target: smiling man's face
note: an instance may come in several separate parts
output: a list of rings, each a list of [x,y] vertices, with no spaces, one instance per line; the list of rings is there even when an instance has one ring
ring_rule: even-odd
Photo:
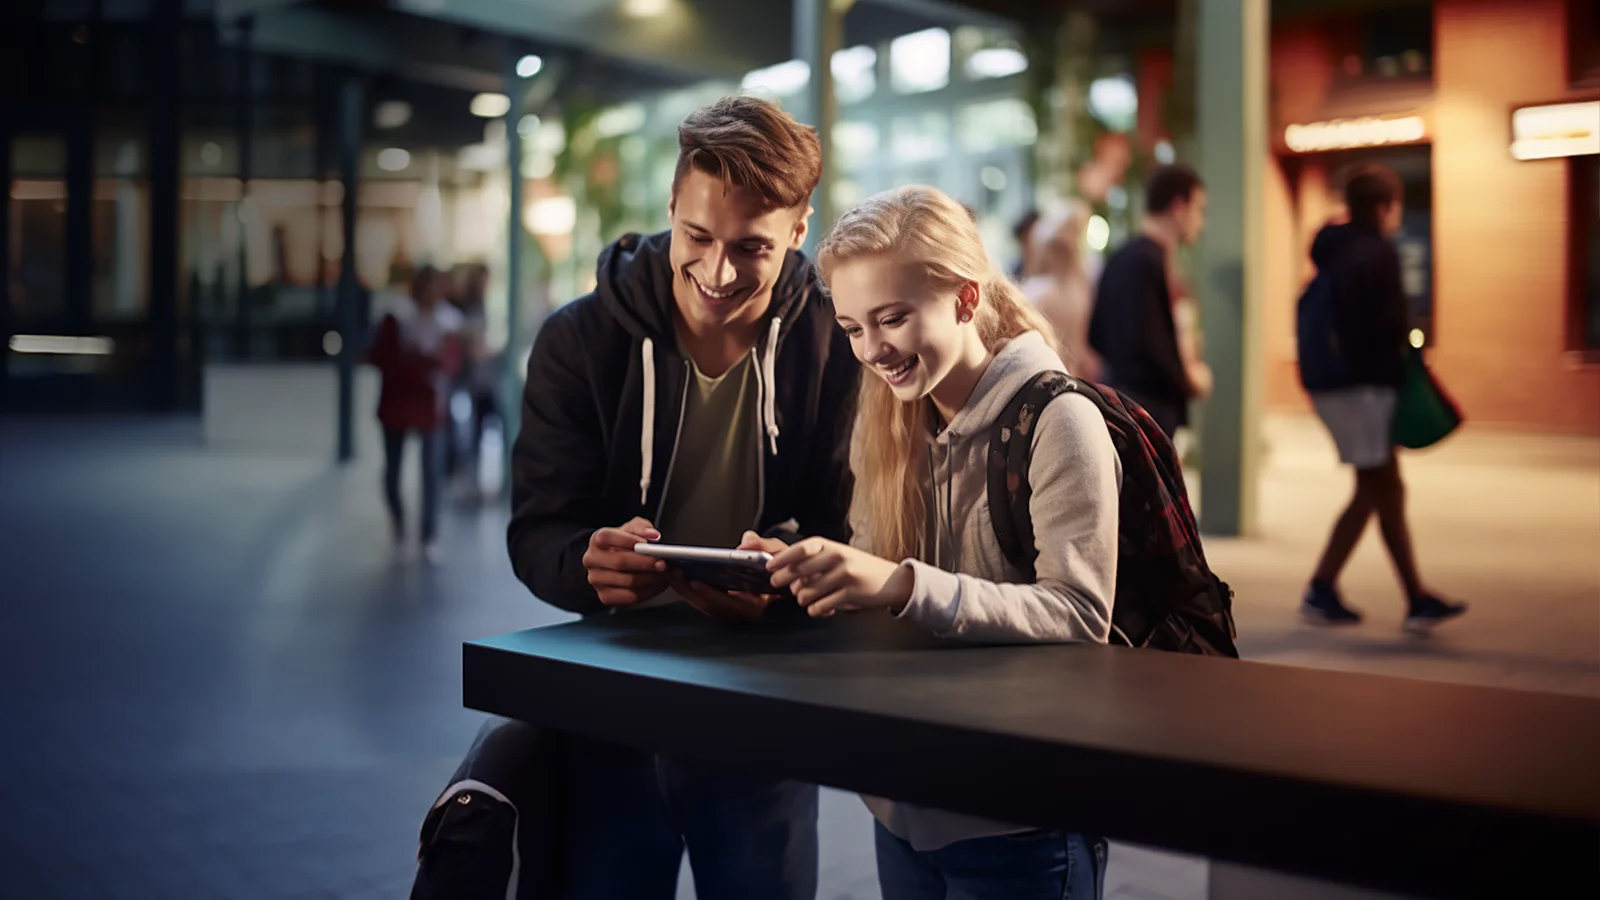
[[[672,225],[670,259],[674,274],[673,296],[684,324],[695,334],[752,325],[766,315],[787,251],[802,246],[806,232],[805,209],[766,209],[758,196],[697,169],[690,169],[678,183],[669,209]]]

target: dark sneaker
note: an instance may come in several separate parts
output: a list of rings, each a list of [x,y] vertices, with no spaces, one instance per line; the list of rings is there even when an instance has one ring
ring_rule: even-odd
[[[1307,621],[1321,625],[1343,625],[1359,623],[1362,618],[1361,614],[1345,605],[1336,589],[1329,585],[1314,582],[1306,589],[1301,608],[1302,615]]]
[[[1447,602],[1433,595],[1424,595],[1411,601],[1408,614],[1403,624],[1403,630],[1412,633],[1427,633],[1438,624],[1461,615],[1467,610],[1467,604]]]

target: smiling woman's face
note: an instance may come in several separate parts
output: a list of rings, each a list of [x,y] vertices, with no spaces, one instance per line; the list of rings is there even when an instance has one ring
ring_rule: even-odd
[[[806,229],[803,211],[788,209],[765,209],[756,195],[693,168],[680,181],[669,209],[672,222],[670,253],[675,303],[686,326],[698,333],[756,322],[766,314],[787,250],[801,247]]]
[[[928,396],[964,358],[971,329],[960,321],[959,291],[934,286],[919,267],[899,263],[881,256],[862,256],[837,264],[830,273],[829,284],[839,325],[847,332],[855,355],[872,373],[885,380],[898,399],[909,402]]]

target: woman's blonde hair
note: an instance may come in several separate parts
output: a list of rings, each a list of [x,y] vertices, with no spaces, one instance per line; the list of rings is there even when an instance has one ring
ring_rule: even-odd
[[[825,283],[841,263],[874,255],[919,268],[931,290],[955,291],[968,282],[978,286],[980,299],[974,322],[984,346],[993,352],[1015,336],[1031,331],[1039,331],[1053,349],[1056,341],[1050,326],[1009,278],[998,269],[987,254],[973,219],[963,206],[937,189],[925,186],[908,186],[874,194],[840,217],[818,248],[818,268]],[[850,516],[861,545],[879,557],[895,560],[922,556],[927,517],[929,402],[901,403],[881,377],[863,373],[851,452],[855,483]]]

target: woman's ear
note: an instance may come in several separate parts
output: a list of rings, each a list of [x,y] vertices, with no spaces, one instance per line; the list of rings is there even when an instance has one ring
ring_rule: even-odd
[[[962,322],[969,322],[974,318],[978,307],[981,301],[981,294],[977,283],[968,281],[962,285],[958,293],[958,320]]]

